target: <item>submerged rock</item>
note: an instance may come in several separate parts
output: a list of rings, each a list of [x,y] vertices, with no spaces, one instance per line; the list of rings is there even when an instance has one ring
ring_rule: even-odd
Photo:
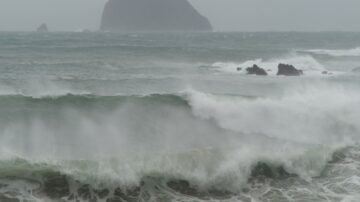
[[[41,24],[37,29],[37,32],[48,32],[49,31],[47,25],[45,23]]]
[[[186,0],[108,0],[104,9],[100,29],[104,31],[118,31],[122,32],[137,31],[211,31],[212,27],[208,19],[203,16]]]
[[[303,74],[303,71],[301,70],[296,69],[293,65],[283,64],[279,64],[278,66],[278,70],[277,75],[292,76],[299,76]]]
[[[268,75],[266,71],[262,68],[258,67],[255,63],[253,66],[253,67],[246,68],[247,74],[252,74],[266,76],[264,75]]]

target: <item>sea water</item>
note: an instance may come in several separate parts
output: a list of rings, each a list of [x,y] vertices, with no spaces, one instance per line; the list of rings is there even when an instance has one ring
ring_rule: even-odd
[[[360,33],[129,33],[125,34],[107,33],[22,33],[2,32],[0,36],[0,202],[95,201],[230,201],[253,202],[292,202],[331,201],[360,202]],[[305,73],[297,77],[276,76],[278,63],[291,64]],[[255,64],[266,70],[269,76],[247,75],[246,68]]]

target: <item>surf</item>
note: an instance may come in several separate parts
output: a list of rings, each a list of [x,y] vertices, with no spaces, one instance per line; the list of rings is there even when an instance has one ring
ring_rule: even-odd
[[[264,69],[268,74],[273,76],[277,74],[279,64],[288,64],[293,65],[297,68],[302,70],[305,75],[321,75],[323,71],[326,71],[326,69],[323,64],[322,64],[313,57],[309,55],[304,55],[290,54],[290,55],[269,59],[265,60],[261,58],[250,60],[245,61],[241,63],[233,62],[217,62],[212,64],[211,67],[215,68],[219,71],[229,73],[234,73],[245,74],[247,73],[246,68],[251,67],[255,64]]]
[[[262,170],[271,170],[267,177],[282,175],[289,177],[293,175],[310,182],[315,177],[319,177],[333,159],[334,153],[342,148],[356,146],[360,129],[358,111],[355,110],[360,97],[354,94],[355,89],[344,89],[336,86],[328,87],[320,84],[316,87],[301,86],[277,97],[254,97],[214,94],[188,89],[176,94],[163,94],[120,96],[68,95],[52,97],[32,97],[20,95],[0,96],[1,122],[1,147],[2,179],[22,179],[37,173],[49,172],[57,178],[64,175],[68,183],[77,182],[77,190],[88,183],[94,191],[98,186],[107,188],[112,193],[118,187],[139,187],[142,182],[165,184],[171,181],[177,190],[184,186],[189,193],[192,187],[197,191],[192,193],[207,193],[214,190],[226,192],[238,192],[248,185],[255,172],[265,176]],[[38,183],[29,184],[44,193],[36,184],[44,184],[44,178],[30,178]],[[258,168],[259,163],[264,163],[269,167]],[[331,99],[334,95],[339,99]]]
[[[316,49],[302,50],[302,52],[306,52],[321,55],[325,55],[335,57],[356,57],[360,56],[360,47],[355,47],[357,48],[347,49]]]

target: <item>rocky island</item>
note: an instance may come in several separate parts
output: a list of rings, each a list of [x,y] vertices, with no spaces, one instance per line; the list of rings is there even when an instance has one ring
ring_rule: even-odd
[[[187,0],[109,0],[106,4],[103,12],[100,29],[104,31],[130,32],[137,31],[180,31],[211,31],[212,27],[208,19],[200,14]]]
[[[37,28],[37,32],[48,32],[49,31],[47,26],[48,25],[44,23],[42,24]]]

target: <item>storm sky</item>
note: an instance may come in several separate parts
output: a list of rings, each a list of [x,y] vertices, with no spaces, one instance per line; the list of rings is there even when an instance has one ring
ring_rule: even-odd
[[[360,31],[360,0],[190,0],[197,9],[204,15],[209,18],[216,31]],[[80,29],[86,29],[97,30],[99,27],[101,15],[106,0],[0,0],[0,31],[32,31],[42,23],[47,23],[50,29],[54,31],[72,31]]]

